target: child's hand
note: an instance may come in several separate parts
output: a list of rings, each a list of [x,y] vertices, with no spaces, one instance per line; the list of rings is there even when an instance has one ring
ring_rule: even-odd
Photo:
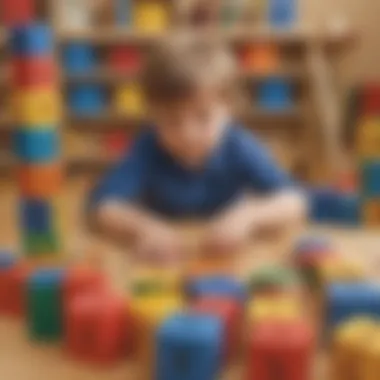
[[[183,250],[182,241],[178,233],[168,225],[163,222],[157,221],[152,221],[146,224],[140,230],[137,237],[136,251],[139,259],[161,263],[168,263],[179,259]]]

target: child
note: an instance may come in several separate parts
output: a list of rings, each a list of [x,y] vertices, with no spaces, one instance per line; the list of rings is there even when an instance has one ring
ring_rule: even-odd
[[[233,121],[236,75],[234,62],[231,55],[219,44],[190,38],[180,38],[157,46],[147,61],[142,80],[143,86],[153,125],[143,130],[129,153],[111,170],[94,190],[90,198],[90,209],[97,225],[107,232],[130,235],[135,239],[137,252],[150,257],[163,259],[179,253],[181,242],[176,232],[164,218],[208,217],[209,223],[204,235],[204,244],[211,252],[228,252],[247,241],[251,233],[263,226],[281,226],[297,222],[304,216],[305,202],[300,192],[296,190],[288,176],[278,168],[259,141]]]

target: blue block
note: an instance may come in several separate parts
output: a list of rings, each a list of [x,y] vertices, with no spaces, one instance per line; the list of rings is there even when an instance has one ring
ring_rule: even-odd
[[[50,201],[39,199],[25,199],[21,201],[21,222],[23,230],[34,233],[43,233],[47,231],[51,231],[53,226],[53,213],[52,204]]]
[[[15,256],[9,252],[4,250],[0,250],[0,271],[3,270],[5,270],[12,267],[16,262],[17,260]]]
[[[338,325],[355,316],[361,316],[361,315],[378,318],[380,317],[380,286],[368,283],[353,283],[351,284],[333,284],[327,288],[326,313],[326,324],[329,329],[333,328]]]
[[[53,129],[47,130],[29,130],[25,129],[16,131],[13,136],[13,148],[15,153],[22,162],[29,163],[38,163],[49,162],[56,159],[60,156],[60,146],[59,137],[57,131]]]
[[[362,163],[361,168],[361,184],[363,196],[367,198],[380,198],[380,160],[376,161],[369,161],[369,160]]]
[[[258,96],[257,101],[259,106],[263,108],[268,110],[279,111],[288,109],[294,106],[293,97],[293,87],[291,82],[289,79],[281,77],[272,77],[265,79],[261,80],[258,84],[257,95]]]
[[[11,31],[10,38],[10,44],[13,55],[20,57],[28,57],[49,56],[53,54],[54,48],[54,41],[51,29],[48,25],[42,24],[33,24],[29,25],[25,25],[16,27]]]
[[[132,7],[131,0],[116,0],[114,1],[115,11],[115,20],[116,18],[118,24],[122,26],[125,26],[130,24],[131,23]]]
[[[189,296],[196,298],[204,296],[214,296],[234,299],[240,302],[245,302],[246,298],[246,290],[243,284],[234,279],[229,277],[219,276],[215,276],[213,277],[202,277],[193,279],[189,281],[186,285],[186,291]]]
[[[203,315],[177,314],[165,321],[158,331],[157,353],[156,380],[216,380],[220,371],[222,354],[223,340],[223,329],[221,321],[215,317]]]
[[[64,269],[58,268],[43,268],[45,269],[40,269],[34,272],[30,277],[28,281],[29,286],[33,288],[39,287],[50,288],[48,287],[60,286],[63,282],[65,278],[66,272]]]
[[[89,116],[94,116],[98,115],[102,113],[106,107],[107,102],[105,92],[101,86],[89,84],[84,84],[73,87],[69,90],[68,97],[68,102],[70,110],[74,113],[78,115]]]
[[[88,73],[95,69],[97,65],[97,61],[94,49],[92,45],[85,43],[70,43],[65,46],[63,50],[63,65],[65,69],[68,74],[77,74]]]
[[[288,28],[294,26],[297,20],[298,16],[298,4],[297,0],[269,0],[268,7],[268,12],[269,22],[271,26],[279,28]]]

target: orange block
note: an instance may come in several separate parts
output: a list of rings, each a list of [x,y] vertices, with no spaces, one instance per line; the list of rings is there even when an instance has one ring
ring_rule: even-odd
[[[246,47],[242,53],[242,66],[247,70],[252,72],[263,73],[268,73],[273,71],[277,69],[279,64],[279,52],[276,46],[268,44],[259,44]]]
[[[204,257],[193,260],[189,263],[185,271],[186,278],[199,277],[217,275],[225,275],[229,276],[234,274],[234,268],[235,264],[230,257],[226,258],[216,257]]]
[[[23,165],[19,166],[17,175],[21,193],[23,196],[37,198],[41,197],[43,198],[57,195],[61,189],[63,176],[61,163],[48,164],[28,165]]]

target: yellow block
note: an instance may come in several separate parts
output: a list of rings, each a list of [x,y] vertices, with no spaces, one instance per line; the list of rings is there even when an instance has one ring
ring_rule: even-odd
[[[151,379],[155,363],[155,355],[156,333],[160,325],[165,319],[183,308],[183,302],[181,298],[177,296],[153,296],[151,297],[134,297],[131,301],[131,309],[135,322],[136,344],[136,361],[138,362],[140,375],[138,378],[146,380]]]
[[[360,370],[360,380],[378,380],[380,377],[380,327],[372,337],[371,335],[371,339],[365,347],[364,349],[363,356],[364,356]]]
[[[357,144],[357,148],[358,154],[362,157],[380,157],[380,118],[376,117],[369,117],[371,118],[366,118],[359,122],[358,129],[356,136]]]
[[[117,111],[121,113],[127,114],[133,116],[140,116],[144,113],[145,109],[145,104],[143,95],[140,86],[137,84],[131,84],[122,86],[117,89],[115,95],[115,106]]]
[[[380,201],[376,200],[368,200],[363,206],[363,217],[364,221],[367,226],[380,226]]]
[[[254,322],[252,323],[261,322],[269,319],[272,320],[285,320],[285,321],[298,319],[303,316],[302,306],[298,297],[282,295],[283,296],[270,296],[256,297],[248,306],[248,315],[249,321]]]
[[[62,119],[62,101],[58,90],[52,87],[53,88],[43,88],[31,90],[25,90],[16,92],[11,99],[11,109],[13,114],[13,118],[16,123],[20,124],[26,128],[30,127],[35,129],[35,126],[49,126],[59,124]]]
[[[323,284],[338,281],[342,282],[347,281],[359,281],[365,277],[364,268],[359,263],[341,258],[338,257],[322,261],[318,269],[317,267],[319,277]]]
[[[170,19],[169,10],[167,6],[161,2],[153,1],[148,1],[140,0],[136,2],[134,10],[134,25],[137,30],[144,32],[152,33],[156,32],[160,32],[167,29],[170,23]]]
[[[332,379],[337,380],[341,380],[354,379],[363,380],[360,374],[363,370],[364,351],[376,331],[377,327],[376,323],[372,320],[365,317],[358,317],[344,324],[337,329],[333,336],[331,363]]]

